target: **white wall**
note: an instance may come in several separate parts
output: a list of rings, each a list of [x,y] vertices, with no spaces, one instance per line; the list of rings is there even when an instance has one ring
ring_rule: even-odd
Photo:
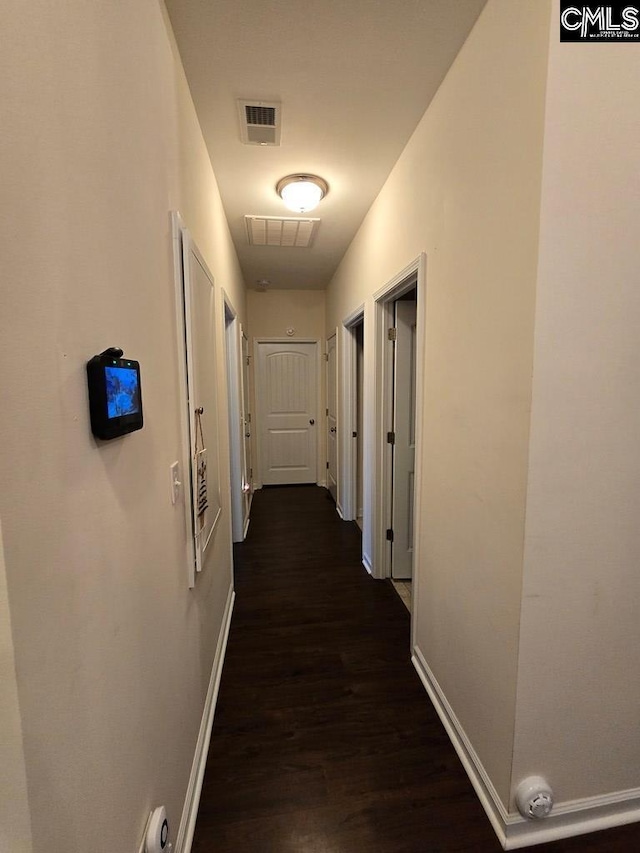
[[[0,683],[3,687],[0,691],[0,851],[8,853],[32,853],[31,831],[23,743],[9,605],[7,593],[2,529],[0,524]]]
[[[223,521],[216,537],[214,559],[192,592],[186,586],[184,510],[170,503],[168,469],[180,450],[173,266],[169,210],[179,209],[215,276],[245,319],[244,289],[210,164],[162,5],[156,0],[135,0],[126,4],[88,4],[75,0],[57,6],[38,0],[28,6],[13,0],[3,6],[0,94],[4,119],[0,139],[2,196],[1,227],[3,270],[1,351],[3,415],[0,425],[0,500],[34,852],[136,851],[150,807],[165,802],[176,837],[208,681],[231,581],[226,409],[220,409]],[[85,360],[112,344],[141,361],[145,426],[141,432],[99,446],[89,432]],[[221,346],[217,379],[224,388],[224,363]]]
[[[249,333],[253,338],[262,337],[286,337],[288,328],[294,329],[294,336],[300,338],[304,337],[322,340],[325,336],[325,292],[310,290],[274,290],[263,291],[247,290],[247,306],[249,322]]]
[[[432,670],[504,803],[508,802],[513,741],[527,466],[544,107],[550,4],[539,0],[490,0],[364,222],[331,283],[326,300],[328,330],[364,302],[371,318],[374,293],[424,251],[427,255],[426,356],[421,372],[424,385],[422,515],[417,528],[421,556],[416,633],[417,647]],[[372,364],[372,326],[366,326],[365,353],[369,372]]]
[[[560,44],[553,28],[550,40],[549,89],[546,118],[529,483],[514,777],[514,784],[532,771],[546,775],[561,802],[640,787],[640,742],[638,738],[640,618],[640,361],[638,357],[640,297],[637,237],[640,220],[640,104],[640,65],[637,45]]]

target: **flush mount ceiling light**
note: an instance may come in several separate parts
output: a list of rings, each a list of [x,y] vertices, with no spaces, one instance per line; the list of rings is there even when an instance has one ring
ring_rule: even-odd
[[[296,213],[305,213],[316,207],[328,191],[328,184],[321,178],[315,175],[299,174],[293,174],[281,179],[276,186],[276,190],[288,208]]]

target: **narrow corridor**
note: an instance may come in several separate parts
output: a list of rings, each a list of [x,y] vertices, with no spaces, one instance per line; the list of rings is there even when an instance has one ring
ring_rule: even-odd
[[[236,549],[236,600],[192,853],[454,853],[499,853],[501,847],[413,667],[409,655],[410,614],[389,583],[371,580],[360,563],[360,529],[339,519],[325,490],[314,486],[268,487],[255,494],[248,539]],[[538,851],[597,853],[626,853],[638,849],[639,830],[637,825],[539,846]]]

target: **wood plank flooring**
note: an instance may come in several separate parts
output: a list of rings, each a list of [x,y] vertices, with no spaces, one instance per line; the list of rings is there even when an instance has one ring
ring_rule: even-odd
[[[355,524],[340,521],[325,490],[312,486],[264,488],[255,495],[248,539],[236,548],[236,600],[192,853],[465,853],[498,853],[502,849],[409,659],[410,614],[389,583],[372,580],[361,566],[360,532]],[[640,850],[640,827],[635,825],[531,848],[542,853],[629,853]]]

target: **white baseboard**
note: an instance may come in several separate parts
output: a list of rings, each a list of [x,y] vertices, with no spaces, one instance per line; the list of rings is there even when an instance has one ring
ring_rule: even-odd
[[[363,553],[362,556],[362,563],[367,572],[371,575],[373,575],[373,569],[371,561],[367,554]]]
[[[436,710],[482,804],[503,848],[507,849],[505,826],[509,816],[496,791],[488,775],[455,714],[419,649],[414,646],[412,658],[413,664]]]
[[[505,850],[513,850],[571,837],[582,835],[640,821],[640,789],[636,788],[604,795],[556,804],[550,816],[543,821],[536,822],[523,820],[519,815],[511,815],[506,829],[507,841]]]
[[[194,834],[212,727],[229,632],[235,597],[235,593],[232,585],[229,591],[215,655],[198,737],[182,815],[175,846],[175,853],[190,853]]]
[[[551,815],[542,821],[527,821],[517,813],[507,811],[472,745],[420,650],[414,646],[412,662],[440,718],[504,850],[514,850],[640,821],[640,788],[589,798],[556,804]]]

